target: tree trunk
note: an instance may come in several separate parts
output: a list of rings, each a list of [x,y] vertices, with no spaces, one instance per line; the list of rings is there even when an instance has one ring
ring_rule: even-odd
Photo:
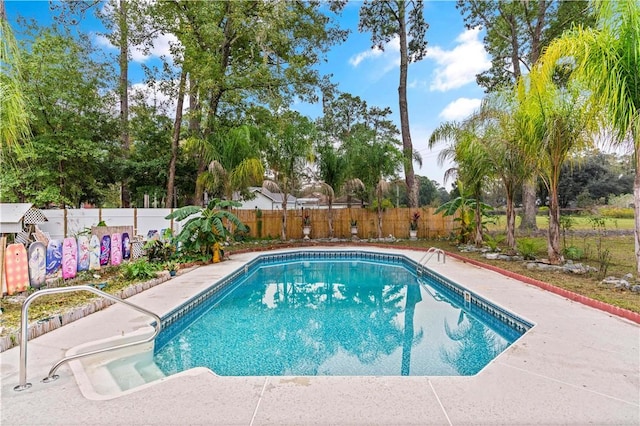
[[[476,192],[475,196],[476,200],[475,213],[474,212],[475,218],[475,233],[474,242],[476,247],[480,247],[483,245],[482,216],[482,210],[480,198],[480,194]]]
[[[177,158],[181,127],[186,81],[187,73],[183,66],[180,79],[174,126],[171,148],[171,158],[169,166],[169,171],[167,185],[167,193],[165,203],[165,208],[177,207],[174,202],[174,185],[175,179]]]
[[[515,211],[513,199],[513,194],[507,190],[506,199],[506,218],[507,222],[506,227],[506,242],[507,246],[511,249],[515,249]]]
[[[635,167],[636,171],[634,182],[634,196],[635,230],[634,234],[636,262],[636,277],[640,280],[640,152],[636,149],[635,157],[636,163]],[[636,141],[635,145],[637,146],[640,141]]]
[[[407,34],[405,8],[406,6],[404,2],[399,2],[399,27],[400,49],[400,78],[398,90],[402,141],[403,145],[404,163],[405,180],[407,187],[409,208],[415,208],[419,207],[418,195],[419,189],[415,176],[413,165],[413,147],[410,132],[408,108],[406,85],[407,85],[408,67],[409,62],[408,57]]]
[[[129,116],[128,95],[128,32],[127,9],[127,0],[119,0],[118,20],[120,49],[119,56],[119,65],[120,71],[118,92],[119,90],[120,106],[121,140],[122,151],[125,158],[129,156],[130,143],[128,114]],[[121,206],[126,208],[130,206],[131,198],[127,183],[124,179],[121,183]]]
[[[329,238],[333,238],[334,237],[333,216],[332,203],[333,205],[333,199],[330,195],[328,198],[328,220],[329,234]]]
[[[564,261],[560,248],[560,219],[557,187],[554,189],[550,190],[549,223],[548,238],[548,259],[551,264],[556,265],[560,264]]]
[[[535,177],[524,182],[522,189],[523,192],[522,197],[522,202],[523,206],[522,219],[519,229],[523,231],[532,231],[537,230],[536,217],[536,200]]]
[[[283,214],[282,219],[281,236],[281,240],[286,242],[287,236],[287,201],[286,203],[287,197],[287,193],[283,191],[282,196],[282,208]]]

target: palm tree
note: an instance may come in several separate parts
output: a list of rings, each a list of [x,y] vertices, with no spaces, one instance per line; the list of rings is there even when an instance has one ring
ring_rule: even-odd
[[[595,4],[599,23],[594,29],[575,28],[550,44],[542,58],[542,72],[550,74],[558,61],[569,56],[574,58],[577,66],[574,74],[586,83],[591,92],[590,101],[605,113],[602,116],[605,127],[613,130],[615,135],[614,145],[622,145],[629,141],[633,144],[635,162],[634,198],[635,218],[635,250],[637,271],[640,275],[640,72],[640,3],[636,0],[621,0],[617,1],[599,1]]]
[[[199,139],[192,138],[188,140],[187,148],[192,152],[197,152],[208,164],[207,170],[201,173],[197,178],[198,185],[207,190],[211,194],[231,200],[236,192],[246,196],[247,187],[261,183],[264,177],[264,167],[260,158],[260,150],[263,137],[259,130],[251,126],[243,125],[232,129],[220,137],[212,138],[210,142]]]
[[[515,233],[515,211],[514,200],[517,189],[521,187],[526,180],[533,177],[534,161],[535,157],[528,155],[517,130],[518,126],[517,105],[513,91],[495,92],[483,100],[480,110],[476,114],[477,119],[483,121],[484,131],[483,137],[478,140],[487,154],[486,158],[491,164],[494,174],[501,182],[505,192],[506,204],[506,245],[513,250],[516,246]]]
[[[348,173],[348,164],[345,154],[340,150],[335,148],[330,141],[319,144],[316,148],[318,154],[316,161],[319,172],[320,183],[312,186],[309,192],[320,192],[327,196],[329,236],[331,239],[334,235],[333,220],[333,203],[335,194],[335,190],[340,188],[344,183]]]
[[[548,261],[553,264],[558,264],[564,261],[560,248],[560,220],[558,194],[558,189],[562,164],[569,158],[570,151],[586,147],[589,142],[589,125],[593,125],[585,100],[583,88],[574,81],[565,81],[556,74],[541,73],[538,69],[533,69],[527,77],[521,77],[517,84],[523,125],[522,134],[531,151],[530,155],[537,160],[536,168],[538,175],[543,181],[549,193]]]
[[[30,132],[26,98],[22,89],[22,80],[19,66],[20,58],[20,52],[12,31],[7,19],[4,0],[0,0],[0,64],[2,68],[0,75],[0,117],[0,147],[11,147],[19,149],[19,142],[29,136]]]
[[[276,118],[275,128],[271,135],[271,141],[266,151],[267,161],[272,178],[263,181],[263,187],[273,192],[281,192],[283,214],[281,234],[282,241],[287,239],[287,199],[289,194],[300,188],[299,182],[302,171],[307,163],[313,159],[312,144],[316,131],[314,124],[307,118],[294,111],[289,111]]]
[[[468,189],[474,199],[475,225],[474,243],[478,246],[483,245],[482,212],[482,206],[480,200],[485,179],[492,174],[492,166],[487,157],[487,153],[479,142],[482,135],[482,129],[476,117],[472,116],[462,122],[446,122],[437,127],[431,135],[428,142],[431,149],[439,143],[449,141],[449,146],[441,151],[438,157],[438,162],[440,166],[447,160],[455,161],[458,166],[445,171],[445,181],[454,176]],[[466,232],[463,227],[462,232]]]

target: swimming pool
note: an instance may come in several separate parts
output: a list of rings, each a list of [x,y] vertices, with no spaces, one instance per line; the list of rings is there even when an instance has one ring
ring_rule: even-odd
[[[346,251],[310,251],[262,255],[166,316],[163,321],[164,329],[156,341],[154,361],[166,375],[203,365],[220,375],[330,375],[337,376],[369,375],[382,376],[419,375],[474,375],[530,328],[531,324],[402,256],[350,250]]]

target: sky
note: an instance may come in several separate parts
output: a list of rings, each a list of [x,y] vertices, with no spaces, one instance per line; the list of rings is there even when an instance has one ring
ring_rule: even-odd
[[[483,95],[483,89],[476,84],[475,75],[491,67],[490,59],[482,44],[483,32],[476,29],[467,30],[454,1],[425,1],[424,15],[429,27],[426,34],[428,44],[425,58],[409,65],[407,89],[410,129],[413,146],[422,156],[423,166],[414,165],[416,174],[427,177],[450,189],[453,182],[443,182],[444,172],[451,164],[438,165],[437,156],[442,147],[428,148],[427,140],[434,129],[444,121],[464,119],[479,106]],[[333,75],[332,82],[338,84],[338,90],[360,97],[370,106],[390,107],[393,113],[392,118],[400,129],[398,101],[399,69],[399,45],[397,39],[390,41],[382,51],[371,47],[370,33],[358,33],[358,27],[360,1],[349,1],[339,20],[341,27],[352,30],[346,42],[333,47],[327,56],[327,61],[319,67],[321,73]],[[53,21],[48,1],[17,1],[7,0],[5,4],[9,21],[18,38],[20,30],[16,20],[18,15],[28,19],[32,18],[45,25]],[[143,78],[140,64],[153,65],[159,56],[167,54],[172,35],[157,39],[149,55],[145,55],[135,49],[131,51],[130,80],[133,87],[140,86]],[[112,47],[99,32],[103,30],[95,20],[87,20],[80,25],[83,31],[90,33],[97,46],[111,51]],[[315,119],[321,112],[320,105],[295,104],[293,108]]]

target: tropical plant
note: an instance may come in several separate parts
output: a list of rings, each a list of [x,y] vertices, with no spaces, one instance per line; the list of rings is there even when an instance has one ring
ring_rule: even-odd
[[[174,219],[178,221],[187,220],[183,226],[181,232],[173,239],[177,243],[182,244],[183,250],[188,251],[199,252],[205,254],[213,254],[213,245],[217,242],[222,242],[232,238],[232,234],[225,222],[240,230],[247,230],[246,226],[228,209],[232,207],[238,207],[240,203],[226,200],[222,200],[215,198],[209,202],[205,208],[194,206],[186,206],[178,209],[165,217],[165,219]]]
[[[516,192],[533,174],[535,157],[529,154],[523,145],[524,141],[518,130],[520,116],[517,114],[518,106],[513,90],[499,92],[493,92],[484,99],[479,110],[472,116],[472,120],[479,122],[482,128],[481,136],[477,141],[484,153],[484,158],[493,175],[502,185],[506,201],[506,243],[509,248],[515,249],[515,198]]]
[[[456,6],[464,17],[465,25],[470,29],[480,28],[484,30],[483,44],[491,59],[491,67],[476,76],[477,83],[484,87],[489,93],[513,86],[522,75],[526,75],[542,54],[544,48],[556,37],[575,23],[579,23],[588,26],[594,24],[594,17],[588,1],[548,1],[544,0],[530,1],[512,1],[458,0]],[[522,199],[523,207],[520,230],[536,230],[536,176],[528,175],[522,187]]]
[[[177,271],[179,268],[179,263],[176,261],[175,261],[171,260],[173,261],[168,261],[163,264],[164,269],[170,271]]]
[[[312,142],[316,135],[316,127],[310,120],[297,112],[290,111],[274,117],[274,127],[269,133],[271,141],[267,148],[266,157],[272,178],[263,180],[263,187],[272,192],[280,193],[282,198],[282,215],[281,239],[287,240],[287,220],[288,196],[295,190],[299,189],[303,171],[308,162],[313,161]]]
[[[7,19],[4,0],[0,4],[0,61],[3,71],[0,75],[0,91],[2,95],[0,99],[0,121],[2,125],[0,129],[0,145],[3,149],[11,147],[19,149],[19,143],[25,140],[30,135],[27,102],[27,98],[24,93],[20,65],[20,52],[11,27]]]
[[[235,191],[244,196],[248,195],[247,190],[249,186],[261,184],[264,176],[264,167],[260,158],[260,148],[263,143],[264,135],[256,128],[245,124],[231,129],[207,140],[192,138],[188,139],[187,147],[191,153],[199,153],[200,158],[208,163],[207,170],[200,173],[196,183],[210,194],[231,200]]]
[[[551,74],[556,63],[567,57],[572,57],[576,63],[575,76],[585,82],[590,90],[590,101],[603,112],[601,117],[605,128],[612,130],[615,145],[621,146],[629,142],[633,144],[635,163],[634,198],[635,220],[635,251],[637,271],[640,275],[640,83],[638,71],[640,67],[640,3],[632,0],[626,1],[599,1],[595,2],[598,25],[594,28],[575,28],[550,44],[542,60],[543,72]]]
[[[486,234],[484,235],[485,241],[485,243],[489,248],[492,252],[494,252],[498,251],[498,247],[501,242],[505,240],[505,236],[501,234],[490,235],[492,234]]]
[[[164,262],[168,260],[173,257],[176,252],[176,246],[169,241],[165,240],[157,239],[151,239],[144,244],[143,249],[149,261],[154,262]]]
[[[470,197],[462,182],[458,181],[459,196],[444,203],[435,210],[435,213],[441,213],[445,216],[456,216],[453,221],[458,223],[457,230],[458,234],[457,238],[460,243],[465,243],[469,242],[471,235],[476,227],[476,210],[479,209],[482,213],[481,218],[485,213],[493,208],[489,204],[479,202],[475,199]],[[479,225],[480,227],[484,226],[482,220]]]
[[[493,166],[488,159],[489,155],[480,142],[483,135],[484,128],[478,120],[472,116],[459,123],[455,122],[446,122],[435,128],[428,141],[430,149],[440,142],[449,142],[449,146],[442,150],[438,156],[438,162],[441,166],[448,160],[455,161],[458,165],[445,171],[444,180],[456,175],[461,194],[463,193],[463,189],[469,193],[464,195],[480,200],[483,186],[488,176],[493,173]],[[475,228],[474,242],[477,246],[481,246],[483,242],[482,215],[481,204],[474,204]],[[473,222],[463,217],[459,217],[465,225],[460,230],[465,233],[474,229],[466,230],[466,225]],[[465,235],[462,239],[466,242],[469,236]]]
[[[536,171],[549,192],[548,260],[553,264],[560,264],[563,260],[560,244],[560,216],[558,190],[562,165],[567,160],[571,159],[570,152],[589,146],[591,142],[591,135],[595,122],[591,118],[592,111],[585,104],[584,88],[577,81],[566,78],[566,67],[560,66],[552,73],[542,73],[539,68],[533,69],[526,78],[521,78],[516,88],[520,103],[519,108],[523,118],[522,135],[530,150],[530,156],[536,158]]]
[[[420,216],[420,212],[416,211],[417,212],[414,212],[411,218],[410,225],[410,229],[415,231],[416,230],[418,229],[418,223]]]
[[[540,245],[539,245],[538,241],[532,238],[520,238],[517,243],[517,249],[519,253],[523,256],[525,260],[535,260],[537,254],[540,249]]]
[[[120,273],[124,279],[131,280],[141,280],[153,278],[155,277],[155,274],[158,269],[156,264],[151,263],[145,259],[139,259],[132,262],[128,262],[123,264],[120,269]]]

